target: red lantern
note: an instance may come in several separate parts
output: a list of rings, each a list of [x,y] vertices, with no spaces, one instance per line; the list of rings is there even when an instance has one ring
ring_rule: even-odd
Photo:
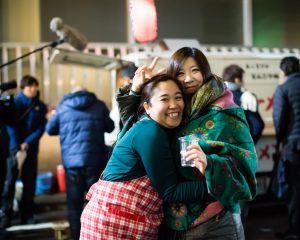
[[[133,29],[134,37],[136,41],[141,43],[150,42],[156,39],[157,35],[157,18],[156,9],[155,5],[154,0],[130,0],[130,15],[132,23]]]

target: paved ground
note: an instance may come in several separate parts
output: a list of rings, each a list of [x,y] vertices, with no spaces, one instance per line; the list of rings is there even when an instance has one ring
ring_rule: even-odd
[[[266,202],[265,204],[255,205],[253,204],[250,210],[245,230],[246,240],[274,240],[278,239],[275,235],[276,232],[284,232],[287,228],[287,218],[286,209],[283,203],[270,203]]]
[[[66,200],[65,193],[59,193],[57,194],[53,194],[37,196],[35,200],[36,204],[36,212],[35,217],[38,223],[43,224],[41,223],[46,223],[67,221]],[[8,240],[51,240],[55,239],[55,233],[53,229],[49,228],[47,229],[42,229],[38,230],[38,229],[27,231],[29,230],[14,231],[12,236]],[[68,230],[62,232],[62,238],[59,240],[65,240],[70,239]],[[20,220],[16,214],[12,223],[12,227],[20,224]]]
[[[251,203],[249,215],[247,222],[247,226],[245,230],[246,240],[276,240],[275,232],[285,230],[287,226],[287,221],[285,208],[283,203],[267,199],[262,199],[258,198],[257,201],[252,204]],[[65,201],[65,194],[62,193],[58,194],[39,196],[36,199],[37,207],[36,212],[37,210],[36,218],[40,223],[67,220],[67,215]],[[13,240],[54,240],[54,231],[50,229],[43,230],[23,231],[14,232],[14,236],[9,239]],[[68,232],[63,232],[63,239],[69,239]],[[15,218],[12,224],[19,224],[19,220]]]

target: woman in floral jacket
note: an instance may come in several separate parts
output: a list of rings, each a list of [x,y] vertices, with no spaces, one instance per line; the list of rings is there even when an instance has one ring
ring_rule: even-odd
[[[181,167],[178,146],[173,150],[178,152],[177,169],[183,180],[195,180],[205,177],[209,191],[214,200],[208,203],[203,201],[188,204],[166,204],[164,210],[165,217],[161,233],[161,239],[244,239],[244,232],[241,222],[239,200],[252,200],[256,193],[256,180],[255,176],[257,159],[255,148],[243,110],[234,104],[232,94],[225,86],[220,78],[212,74],[207,58],[199,49],[185,47],[176,51],[171,58],[167,72],[181,81],[190,103],[190,116],[189,121],[182,129],[180,136],[194,134],[198,136],[199,144],[206,155],[208,165],[204,176],[200,176],[193,168]],[[131,87],[131,94],[126,95],[126,91],[119,94],[117,98],[121,112],[121,116],[124,121],[132,114],[137,100],[140,83],[134,83]],[[152,72],[153,68],[143,66],[137,70],[142,71],[147,75]]]

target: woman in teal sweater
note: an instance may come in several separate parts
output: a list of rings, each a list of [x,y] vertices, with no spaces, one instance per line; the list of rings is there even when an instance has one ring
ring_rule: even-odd
[[[179,182],[171,150],[170,141],[173,137],[175,129],[180,125],[185,114],[182,87],[180,83],[167,75],[162,75],[153,78],[144,85],[142,92],[141,105],[139,109],[140,120],[117,142],[107,166],[98,182],[92,186],[87,195],[88,203],[81,216],[81,239],[156,239],[158,235],[158,228],[163,218],[162,202],[184,202],[189,203],[210,200],[205,181],[199,180],[184,182]],[[186,155],[187,160],[194,159],[200,175],[206,170],[206,159],[198,145],[192,145]]]
[[[161,233],[161,239],[217,239],[244,240],[244,234],[243,227],[241,223],[239,200],[252,200],[256,193],[256,180],[255,176],[257,159],[255,148],[243,110],[234,104],[232,93],[225,86],[222,79],[212,74],[207,58],[199,49],[185,47],[178,50],[172,55],[167,71],[172,77],[178,79],[182,84],[188,100],[189,116],[188,122],[183,126],[176,137],[193,134],[198,136],[198,142],[206,156],[207,162],[207,167],[204,174],[210,194],[214,200],[210,202],[200,200],[196,203],[166,203],[164,210],[165,217]],[[119,104],[122,121],[126,120],[134,111],[135,105],[139,100],[140,83],[148,80],[145,78],[139,83],[140,78],[134,78],[130,91],[134,93],[128,95],[126,89],[122,89],[116,98]],[[177,157],[175,163],[178,173],[184,181],[188,180],[192,181],[204,179],[193,168],[181,167],[179,149],[175,146],[174,152]],[[153,73],[154,63],[151,67],[143,66],[136,70],[146,76]]]

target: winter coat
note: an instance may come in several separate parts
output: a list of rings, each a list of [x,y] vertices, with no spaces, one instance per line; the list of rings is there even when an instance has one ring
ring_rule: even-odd
[[[64,96],[55,113],[46,125],[46,130],[49,135],[60,135],[61,152],[64,166],[66,168],[83,167],[97,167],[103,169],[107,162],[107,149],[104,142],[104,132],[112,132],[114,128],[114,122],[109,116],[109,111],[104,102],[100,100],[92,93],[85,91],[80,91]]]
[[[275,92],[274,98],[273,109],[273,116],[276,133],[277,140],[280,142],[285,142],[291,140],[300,138],[300,73],[296,73],[289,75],[288,79],[281,85],[278,86]]]
[[[33,98],[29,98],[24,95],[22,91],[20,91],[14,102],[16,111],[16,118],[14,126],[7,125],[7,128],[10,140],[10,147],[11,151],[19,150],[20,144],[25,142],[29,144],[29,150],[36,155],[38,151],[39,141],[44,132],[46,123],[47,121],[46,117],[47,111],[47,106],[43,102],[39,100],[39,95]]]

